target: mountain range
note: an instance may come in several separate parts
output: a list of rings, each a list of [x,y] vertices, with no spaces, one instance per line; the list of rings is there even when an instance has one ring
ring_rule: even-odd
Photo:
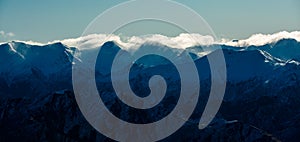
[[[118,99],[112,87],[110,75],[111,67],[116,54],[121,51],[132,53],[133,58],[136,52],[150,48],[154,48],[160,52],[166,52],[171,56],[180,59],[181,53],[190,55],[198,70],[201,90],[198,104],[191,117],[184,126],[175,133],[162,141],[174,140],[203,141],[293,141],[299,140],[300,123],[300,42],[291,38],[279,40],[275,42],[257,46],[252,45],[246,46],[233,46],[222,44],[216,44],[188,47],[184,49],[172,48],[165,45],[152,43],[144,43],[133,52],[124,50],[116,41],[107,41],[101,47],[95,66],[91,65],[89,57],[97,54],[97,49],[88,49],[82,50],[77,47],[70,47],[60,42],[43,45],[33,45],[15,41],[0,44],[0,140],[51,141],[57,140],[76,141],[86,141],[111,140],[99,133],[89,125],[79,110],[74,96],[72,82],[72,66],[78,62],[82,62],[87,64],[85,71],[95,69],[96,84],[101,97],[110,111],[121,119],[136,123],[148,123],[162,118],[172,111],[178,99],[180,90],[180,77],[173,64],[164,58],[153,55],[143,57],[135,62],[131,70],[129,79],[132,90],[138,95],[143,96],[148,95],[151,90],[147,87],[150,76],[158,74],[167,79],[168,87],[165,98],[159,105],[150,110],[138,110],[127,106]],[[226,64],[227,81],[225,95],[222,105],[217,115],[207,128],[201,130],[197,128],[200,117],[204,109],[210,90],[211,76],[208,56],[212,56],[219,51],[223,52]]]

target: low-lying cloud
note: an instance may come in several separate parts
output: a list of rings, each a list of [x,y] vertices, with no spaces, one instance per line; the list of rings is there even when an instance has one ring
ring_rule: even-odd
[[[133,49],[138,47],[143,44],[148,43],[146,44],[157,43],[161,44],[174,48],[178,48],[182,49],[193,46],[198,45],[210,45],[215,43],[215,41],[213,37],[209,35],[205,36],[198,34],[189,34],[183,33],[178,36],[174,37],[169,37],[162,35],[157,34],[151,35],[142,36],[122,37],[115,35],[94,34],[78,38],[62,40],[61,42],[66,45],[71,46],[78,47],[81,49],[99,47],[105,42],[108,41],[113,41],[120,45],[122,48],[127,49]]]
[[[88,48],[100,47],[104,42],[109,41],[114,41],[122,47],[122,48],[127,49],[136,48],[143,44],[148,43],[157,43],[165,45],[174,48],[184,49],[190,47],[201,45],[203,46],[215,44],[230,45],[230,46],[245,47],[253,45],[256,46],[261,46],[267,44],[275,43],[280,40],[289,38],[290,39],[294,39],[300,42],[300,31],[288,32],[284,31],[273,34],[255,34],[251,36],[247,39],[241,39],[234,42],[231,40],[222,39],[216,40],[213,36],[207,35],[204,36],[199,34],[192,34],[184,33],[179,35],[175,37],[169,37],[162,35],[157,34],[144,36],[121,37],[116,35],[110,35],[112,36],[107,35],[99,34],[90,35],[78,38],[62,40],[62,43],[69,46],[80,47],[81,49]]]
[[[224,44],[232,46],[245,47],[253,45],[256,46],[260,46],[272,43],[274,43],[282,39],[294,39],[300,42],[300,31],[289,32],[283,31],[284,32],[280,32],[273,34],[255,34],[251,36],[251,37],[247,39],[239,40],[237,42],[233,42],[231,41],[223,43]]]
[[[124,49],[134,49],[139,47],[143,44],[160,44],[168,46],[174,48],[184,49],[190,47],[202,45],[203,46],[217,44],[227,45],[241,47],[245,47],[253,45],[256,46],[261,46],[266,44],[275,43],[280,40],[289,38],[294,39],[300,42],[300,31],[288,32],[284,31],[273,34],[255,34],[251,36],[247,39],[242,39],[234,41],[230,40],[222,39],[216,39],[212,36],[208,35],[203,35],[192,33],[193,34],[183,33],[175,37],[170,37],[162,35],[156,34],[151,35],[139,36],[126,37],[115,35],[97,34],[93,34],[76,38],[66,39],[62,40],[58,40],[46,43],[47,44],[55,43],[56,42],[60,42],[70,47],[76,47],[82,50],[100,47],[104,43],[108,41],[114,41]],[[39,45],[45,45],[45,43],[41,43],[30,41],[20,41],[28,44]],[[8,36],[8,34],[0,30],[1,37],[4,34]],[[13,34],[9,35],[13,36]]]

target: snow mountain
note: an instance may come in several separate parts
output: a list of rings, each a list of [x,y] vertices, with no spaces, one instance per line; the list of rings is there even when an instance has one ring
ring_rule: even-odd
[[[85,72],[95,69],[96,84],[101,97],[112,113],[121,119],[134,123],[148,123],[161,119],[173,110],[179,97],[180,91],[180,76],[171,62],[159,56],[151,55],[137,59],[132,68],[129,76],[131,88],[137,95],[143,97],[150,93],[148,82],[151,76],[160,75],[164,77],[168,85],[166,95],[160,104],[148,110],[141,110],[129,107],[117,98],[112,86],[110,74],[112,63],[117,53],[121,51],[133,58],[141,52],[154,48],[169,55],[170,57],[180,59],[181,54],[187,54],[191,56],[199,72],[200,88],[198,104],[193,114],[186,124],[174,134],[163,140],[214,141],[226,140],[233,141],[296,141],[300,138],[298,134],[300,130],[300,96],[300,54],[300,43],[292,39],[282,39],[275,43],[258,46],[239,47],[226,45],[216,45],[198,46],[182,49],[170,48],[160,44],[146,43],[134,51],[123,50],[117,42],[109,41],[103,44],[99,53],[94,49],[81,50],[76,47],[69,47],[61,43],[56,43],[44,45],[32,45],[14,41],[6,43],[0,45],[0,140],[57,141],[100,141],[111,140],[92,128],[84,118],[79,110],[74,96],[72,82],[72,66],[77,63],[86,63]],[[225,96],[221,107],[215,119],[206,129],[201,130],[197,128],[200,117],[204,109],[210,91],[211,77],[208,56],[212,56],[221,50],[224,54],[227,71],[227,80]],[[91,56],[98,56],[95,66],[92,63]],[[200,48],[215,49],[205,52]],[[129,64],[125,60],[123,64]],[[122,73],[122,69],[118,70]]]

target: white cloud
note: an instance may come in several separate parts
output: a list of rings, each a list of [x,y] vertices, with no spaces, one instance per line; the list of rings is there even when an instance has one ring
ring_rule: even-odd
[[[251,36],[247,39],[242,39],[237,42],[232,42],[232,40],[224,39],[216,40],[211,36],[207,35],[205,36],[198,34],[190,34],[184,33],[179,35],[175,37],[169,37],[162,35],[157,34],[144,36],[121,37],[116,35],[108,36],[109,35],[98,34],[90,35],[78,38],[62,40],[61,42],[69,46],[80,47],[81,49],[89,47],[99,47],[106,41],[114,41],[120,45],[121,45],[123,49],[133,49],[138,47],[142,44],[147,43],[158,43],[174,48],[186,49],[184,48],[200,45],[223,44],[232,46],[245,47],[253,45],[256,46],[261,46],[266,44],[275,43],[279,40],[289,38],[294,39],[300,42],[300,31],[289,32],[283,31],[278,33],[270,34],[255,34]]]
[[[143,36],[121,37],[117,35],[95,34],[84,36],[77,38],[58,40],[46,43],[40,43],[32,41],[19,41],[27,44],[38,45],[52,44],[50,43],[60,42],[70,47],[76,47],[82,50],[92,48],[96,48],[100,46],[107,41],[114,41],[121,46],[121,48],[129,50],[137,48],[141,45],[145,43],[157,43],[165,45],[174,48],[178,48],[183,49],[194,46],[200,45],[222,44],[241,47],[246,47],[252,45],[259,46],[271,43],[274,43],[281,39],[287,38],[291,38],[296,40],[300,43],[300,31],[288,32],[284,31],[279,33],[271,34],[257,34],[253,35],[247,39],[243,39],[236,42],[232,42],[232,40],[224,39],[216,40],[211,36],[207,35],[205,36],[198,34],[191,34],[183,33],[175,37],[169,37],[162,35],[156,34]],[[8,35],[4,31],[0,31],[0,35]]]
[[[257,46],[261,46],[267,44],[274,43],[282,39],[286,39],[288,38],[298,40],[296,41],[300,42],[300,31],[289,32],[283,31],[284,32],[280,32],[273,34],[255,34],[250,37],[251,38],[240,40],[237,42],[231,42],[233,41],[225,42],[224,44],[233,46],[244,47],[250,46],[252,45]]]
[[[9,37],[11,37],[15,36],[15,34],[11,32],[7,33],[8,38]]]
[[[20,42],[30,45],[36,45],[41,46],[52,43],[53,42],[43,43],[33,41],[29,40],[31,41],[25,41],[15,40],[13,41]]]
[[[0,36],[3,38],[8,38],[16,36],[15,35],[14,33],[10,32],[6,33],[5,31],[0,31]]]
[[[198,34],[187,34],[183,33],[178,36],[174,37],[169,37],[157,34],[143,36],[121,37],[116,35],[112,35],[96,34],[85,36],[78,38],[62,40],[61,42],[66,45],[71,46],[78,47],[81,49],[100,47],[104,42],[109,41],[114,41],[118,44],[124,49],[134,49],[145,43],[151,44],[152,43],[157,43],[165,45],[174,48],[178,48],[182,49],[193,46],[198,45],[209,45],[215,43],[215,41],[213,37],[208,35],[209,36],[205,36]]]

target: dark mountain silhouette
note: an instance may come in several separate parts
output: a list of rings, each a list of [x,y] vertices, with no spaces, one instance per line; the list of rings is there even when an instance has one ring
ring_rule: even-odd
[[[299,140],[300,122],[300,72],[299,57],[300,43],[292,39],[283,39],[275,43],[257,47],[236,47],[221,45],[211,45],[222,47],[216,51],[212,51],[205,56],[197,56],[203,51],[201,46],[186,49],[192,57],[199,73],[201,83],[198,104],[193,114],[186,124],[175,133],[164,140],[181,141],[271,141],[295,141]],[[68,47],[60,43],[56,43],[42,46],[31,45],[20,42],[11,42],[0,45],[0,141],[14,141],[18,140],[33,141],[112,141],[102,135],[89,125],[79,110],[72,90],[72,65],[77,62],[89,63],[89,55],[96,54],[94,50],[77,50],[73,47]],[[110,41],[102,46],[95,66],[86,66],[87,70],[96,68],[95,74],[97,86],[103,100],[112,113],[125,120],[138,123],[146,123],[163,117],[175,107],[180,89],[179,77],[175,67],[166,59],[159,57],[149,56],[137,61],[131,69],[130,78],[131,87],[136,94],[144,95],[149,94],[148,81],[151,76],[157,74],[162,75],[167,81],[169,88],[163,101],[151,111],[138,111],[124,106],[117,98],[112,87],[110,77],[111,65],[115,55],[120,51],[124,51],[117,43]],[[226,63],[228,80],[224,100],[219,112],[211,124],[205,129],[201,130],[197,129],[200,116],[204,109],[210,91],[211,79],[208,57],[214,54],[219,50],[223,51]],[[158,48],[162,52],[167,52],[179,58],[176,49],[163,48],[158,45],[151,45],[151,48]],[[87,60],[82,60],[83,56]],[[146,44],[142,46],[150,46]]]

